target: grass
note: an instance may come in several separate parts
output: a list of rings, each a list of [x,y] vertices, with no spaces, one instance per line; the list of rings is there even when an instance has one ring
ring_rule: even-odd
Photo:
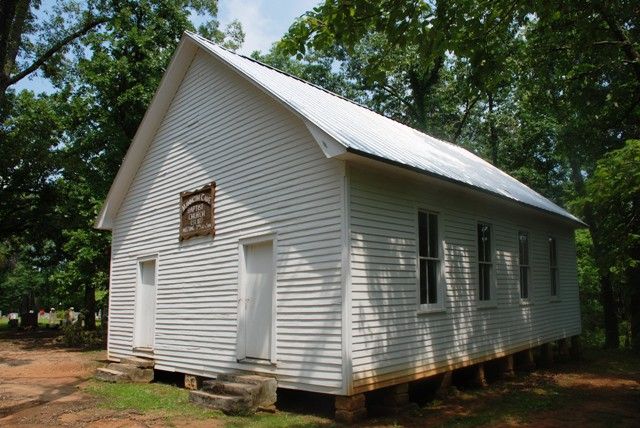
[[[588,408],[597,389],[559,383],[556,376],[583,376],[586,382],[592,377],[600,380],[609,378],[632,379],[638,378],[640,370],[640,357],[628,351],[587,350],[581,362],[558,363],[551,369],[520,376],[510,381],[492,383],[488,388],[474,389],[464,389],[456,395],[441,401],[435,400],[422,407],[395,417],[385,417],[365,422],[365,426],[422,426],[428,421],[430,426],[465,427],[528,424],[549,417],[558,422],[563,422],[564,409],[586,413],[586,418],[595,424],[614,426],[627,423],[623,411],[628,404],[623,400],[635,400],[628,392],[618,391],[614,397],[600,387],[600,395],[604,401],[621,400],[620,408],[607,411]],[[212,426],[223,426],[231,428],[252,427],[260,428],[309,427],[333,427],[335,422],[320,417],[280,411],[276,414],[260,413],[252,416],[232,417],[193,405],[188,400],[188,391],[177,387],[163,384],[112,384],[91,382],[86,390],[99,398],[100,406],[119,411],[130,410],[146,414],[153,413],[165,418],[169,426],[174,418],[185,417],[210,421]]]
[[[257,413],[256,415],[239,417],[229,417],[220,412],[193,405],[188,400],[188,391],[178,387],[161,383],[141,384],[116,384],[91,381],[84,390],[99,399],[99,405],[105,408],[121,411],[134,411],[147,414],[156,413],[163,416],[169,423],[174,418],[187,417],[200,420],[214,420],[221,425],[231,428],[249,427],[272,428],[297,427],[321,427],[331,426],[331,422],[319,417],[280,412],[274,414],[266,413]]]
[[[464,395],[463,401],[468,401],[472,407],[474,401],[479,400],[483,401],[482,407],[474,408],[467,414],[456,416],[446,421],[445,427],[471,427],[487,425],[494,425],[500,423],[524,423],[529,422],[531,416],[542,412],[558,409],[566,402],[567,397],[563,397],[558,389],[553,384],[544,384],[536,387],[519,390],[512,390],[513,386],[506,390],[497,392],[495,391],[479,391]]]

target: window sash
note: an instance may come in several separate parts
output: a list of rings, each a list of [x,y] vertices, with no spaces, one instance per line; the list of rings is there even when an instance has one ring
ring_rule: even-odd
[[[477,226],[478,263],[478,296],[480,301],[487,301],[492,299],[493,264],[492,259],[492,232],[491,225],[486,223],[478,223]]]
[[[440,286],[441,288],[440,269],[441,264],[439,234],[438,225],[438,214],[427,211],[418,211],[418,276],[419,294],[418,299],[420,305],[437,305],[441,303]]]
[[[491,225],[483,223],[478,223],[477,229],[478,251],[478,258],[480,262],[486,262],[490,263],[492,261],[491,252],[491,248],[492,244],[491,239]]]
[[[558,290],[558,277],[559,273],[557,263],[557,243],[555,237],[548,237],[549,251],[549,258],[550,280],[550,295],[554,297],[557,296]]]
[[[480,262],[479,265],[479,300],[484,301],[491,300],[492,296],[491,295],[492,267],[493,267],[492,263]]]
[[[529,264],[529,236],[527,232],[520,231],[518,232],[519,254],[519,275],[520,297],[522,299],[529,299],[529,294],[530,273]]]

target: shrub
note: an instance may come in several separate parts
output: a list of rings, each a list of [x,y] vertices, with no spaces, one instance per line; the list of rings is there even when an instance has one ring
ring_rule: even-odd
[[[62,328],[62,342],[65,346],[70,347],[89,349],[101,349],[105,347],[105,335],[104,328],[102,326],[92,331],[83,330],[82,321],[82,317],[79,317],[76,323],[64,325]]]

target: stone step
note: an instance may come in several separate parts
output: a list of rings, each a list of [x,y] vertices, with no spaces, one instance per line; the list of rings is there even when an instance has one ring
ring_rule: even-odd
[[[124,373],[120,371],[108,368],[98,368],[95,373],[94,378],[101,381],[113,383],[124,382],[130,381],[129,380],[128,376]]]
[[[189,391],[189,401],[195,404],[218,410],[220,410],[226,414],[235,415],[246,414],[251,413],[254,409],[250,400],[243,397],[215,394],[197,390]]]
[[[245,398],[253,400],[260,392],[261,388],[261,384],[247,383],[230,382],[219,380],[205,380],[202,385],[202,390],[209,393],[218,394],[237,396],[245,397]]]
[[[254,408],[261,407],[268,407],[276,403],[277,397],[277,382],[275,378],[251,374],[242,374],[238,373],[232,374],[226,373],[228,374],[219,374],[216,380],[222,382],[240,384],[258,385],[259,389],[253,398],[253,404]]]
[[[156,362],[152,359],[149,359],[132,356],[129,357],[124,357],[120,359],[120,364],[126,364],[133,365],[139,368],[153,368]]]
[[[226,373],[223,373],[218,375],[216,380],[228,382],[238,383],[253,384],[262,384],[267,382],[276,380],[269,377],[252,374]]]
[[[114,370],[119,371],[127,375],[132,382],[139,383],[150,383],[154,378],[154,370],[151,368],[141,368],[137,366],[131,364],[117,363],[110,363],[107,368]]]

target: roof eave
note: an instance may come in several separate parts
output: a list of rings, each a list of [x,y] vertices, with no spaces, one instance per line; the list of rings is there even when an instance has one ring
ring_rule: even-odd
[[[376,155],[352,148],[347,148],[346,151],[352,154],[377,161],[400,168],[438,179],[469,189],[493,196],[501,199],[554,217],[570,224],[575,228],[588,228],[589,226],[581,220],[570,214],[567,216],[516,200],[503,195],[499,193],[488,190],[438,174],[408,165]]]

